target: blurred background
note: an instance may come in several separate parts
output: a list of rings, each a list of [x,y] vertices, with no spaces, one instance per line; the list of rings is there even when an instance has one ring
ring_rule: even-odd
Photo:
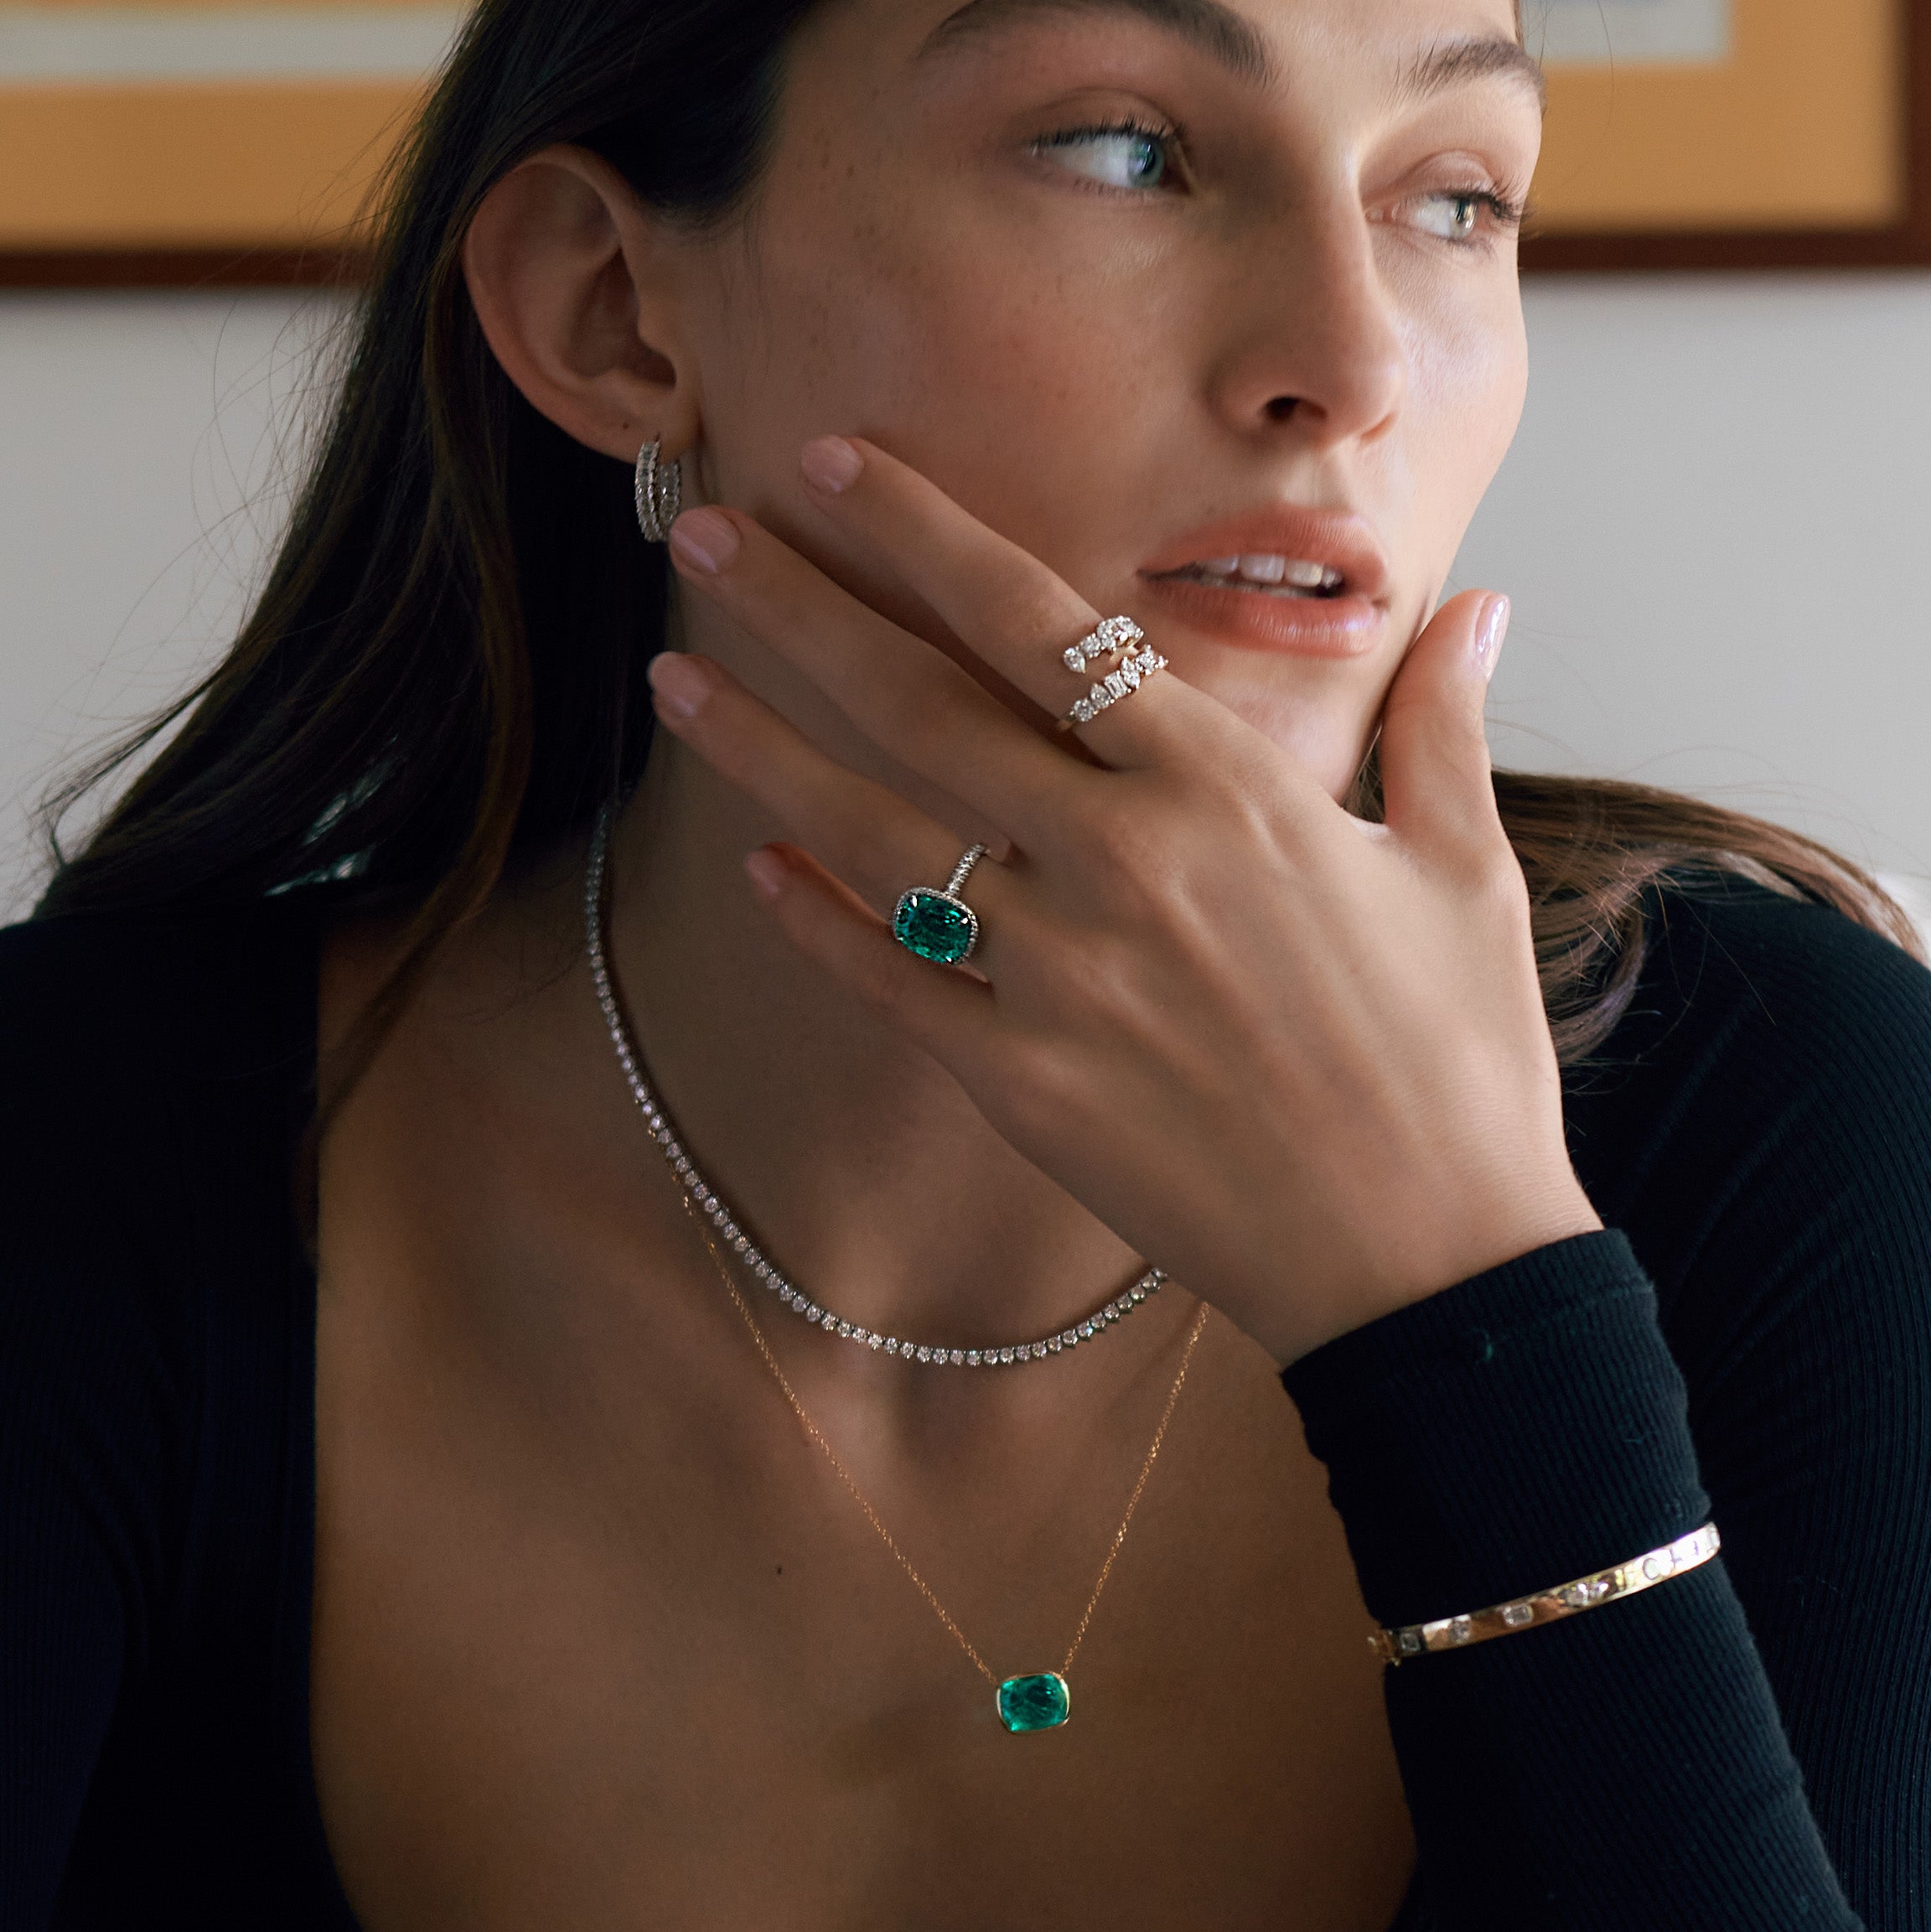
[[[1456,581],[1509,591],[1517,616],[1491,700],[1492,741],[1499,764],[1629,777],[1690,790],[1807,830],[1879,870],[1931,915],[1931,630],[1919,600],[1931,542],[1931,248],[1913,108],[1916,9],[1887,0],[1832,0],[1836,125],[1817,108],[1816,8],[1783,0],[1535,0],[1530,31],[1552,59],[1551,147],[1539,186],[1546,234],[1525,291],[1534,375],[1521,437],[1466,541]],[[168,10],[0,3],[0,917],[26,911],[42,866],[30,815],[50,783],[128,723],[177,694],[221,653],[260,577],[327,387],[346,298],[315,287],[215,287],[242,247],[285,244],[255,206],[202,233],[153,199],[134,150],[79,204],[48,210],[46,147],[8,147],[9,106],[94,113],[122,89],[152,104],[198,89],[261,95],[264,61],[279,88],[336,86],[326,35],[302,54],[281,8],[267,52],[245,60],[246,9],[231,10],[185,82],[153,25]],[[408,33],[386,23],[383,71],[356,79],[355,156],[365,179],[371,100],[394,122],[453,17],[424,9]],[[1836,171],[1732,164],[1799,142],[1824,141]],[[1690,154],[1654,166],[1666,142],[1710,139],[1716,126],[1735,181]],[[317,194],[294,194],[315,233]],[[190,26],[211,9],[173,8]]]

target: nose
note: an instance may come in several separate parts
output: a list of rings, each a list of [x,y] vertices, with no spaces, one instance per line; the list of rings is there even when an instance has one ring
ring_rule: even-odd
[[[1400,316],[1379,271],[1369,222],[1357,197],[1336,194],[1321,208],[1302,204],[1288,217],[1272,223],[1225,285],[1218,308],[1223,350],[1211,381],[1215,411],[1240,435],[1287,436],[1318,451],[1383,438],[1398,417],[1408,389],[1408,361]]]

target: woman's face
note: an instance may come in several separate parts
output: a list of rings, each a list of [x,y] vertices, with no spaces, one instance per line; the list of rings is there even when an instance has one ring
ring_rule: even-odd
[[[1137,617],[1181,675],[1230,703],[1343,795],[1365,753],[1390,678],[1437,601],[1467,524],[1512,438],[1524,396],[1526,355],[1514,267],[1514,220],[1535,165],[1541,125],[1537,75],[1519,51],[1511,0],[830,0],[797,37],[767,174],[743,229],[700,244],[689,290],[705,493],[748,507],[887,609],[893,589],[837,548],[796,479],[800,446],[825,432],[864,434],[921,469],[974,513],[1041,557],[1100,610]]]

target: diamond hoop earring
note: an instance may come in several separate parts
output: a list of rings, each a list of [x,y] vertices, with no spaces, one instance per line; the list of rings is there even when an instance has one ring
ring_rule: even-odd
[[[660,441],[645,441],[639,451],[634,474],[634,498],[638,524],[646,541],[665,543],[681,508],[681,477],[678,461],[664,462],[660,457]]]

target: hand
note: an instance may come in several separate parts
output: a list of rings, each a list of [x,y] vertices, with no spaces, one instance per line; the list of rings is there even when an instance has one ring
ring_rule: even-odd
[[[959,838],[889,790],[836,764],[714,664],[670,655],[651,674],[663,723],[801,842],[753,853],[747,866],[793,943],[950,1070],[995,1129],[1114,1230],[1287,1362],[1339,1334],[1540,1245],[1600,1226],[1566,1158],[1557,1065],[1538,989],[1525,886],[1496,813],[1481,715],[1504,603],[1473,593],[1444,608],[1410,651],[1386,702],[1380,745],[1386,827],[1369,827],[1342,810],[1282,749],[1205,693],[1164,672],[1077,733],[1091,759],[1069,755],[938,650],[858,602],[742,512],[703,509],[681,520],[672,547],[682,579],[816,683],[862,733],[1005,833],[1010,855],[979,864],[965,893],[982,922],[974,973],[929,965],[897,945],[879,914],[910,883],[942,885],[960,852]],[[1045,567],[978,523],[922,477],[867,443],[828,440],[806,452],[819,500],[850,542],[875,552],[999,678],[1057,715],[1086,688],[1059,658],[1098,615]]]

